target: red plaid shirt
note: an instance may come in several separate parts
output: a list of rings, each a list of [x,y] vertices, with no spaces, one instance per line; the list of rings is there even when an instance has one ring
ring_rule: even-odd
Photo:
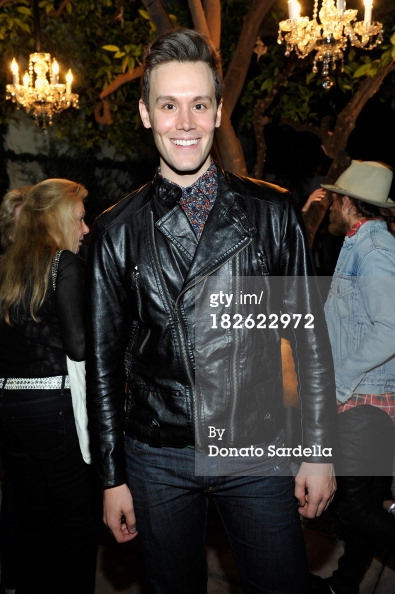
[[[346,403],[338,406],[338,413],[341,413],[351,409],[356,406],[363,405],[368,405],[375,406],[381,409],[390,416],[393,423],[395,424],[395,392],[389,392],[384,394],[359,394],[355,393]]]

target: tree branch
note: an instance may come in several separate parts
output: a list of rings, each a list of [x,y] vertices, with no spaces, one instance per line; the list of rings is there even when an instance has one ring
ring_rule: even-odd
[[[201,1],[202,0],[188,0],[188,3],[192,18],[195,30],[210,39],[210,34],[206,18]]]
[[[115,91],[124,84],[129,82],[137,78],[141,77],[143,70],[143,66],[139,64],[139,66],[123,74],[118,75],[99,95],[100,99],[103,99]]]
[[[224,82],[225,86],[224,99],[224,105],[227,112],[231,115],[241,93],[245,80],[262,21],[276,0],[252,0],[251,6],[245,18],[239,40],[226,74]]]
[[[56,10],[54,9],[48,13],[48,17],[49,16],[59,17],[61,14],[66,5],[70,2],[72,2],[72,0],[62,0],[59,5],[59,6]]]
[[[273,85],[271,90],[264,99],[257,100],[254,110],[254,130],[257,147],[257,153],[254,168],[254,177],[260,179],[262,178],[266,156],[266,145],[264,131],[264,127],[268,122],[268,118],[264,115],[276,97],[280,90],[287,80],[291,77],[298,65],[296,60],[292,59],[287,62],[285,67],[279,74]]]
[[[175,28],[174,25],[170,18],[167,10],[162,1],[163,0],[141,0],[149,14],[152,21],[155,26],[157,35],[160,35]]]
[[[19,0],[0,0],[0,8],[3,7],[3,6],[11,1],[13,4],[17,4]]]
[[[111,105],[109,100],[104,100],[95,107],[94,112],[95,119],[97,123],[104,125],[111,125],[113,122],[111,111]]]
[[[215,49],[219,50],[221,43],[221,4],[220,0],[203,0],[203,5],[210,36]]]

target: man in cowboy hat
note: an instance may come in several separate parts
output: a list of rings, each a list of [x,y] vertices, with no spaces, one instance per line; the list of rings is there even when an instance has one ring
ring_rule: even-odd
[[[341,594],[358,594],[360,581],[373,555],[379,551],[379,546],[395,551],[395,517],[392,513],[395,505],[385,510],[382,501],[387,498],[388,476],[392,476],[395,408],[395,238],[389,233],[382,211],[395,206],[388,196],[392,180],[392,170],[382,163],[354,161],[338,179],[335,185],[322,185],[333,194],[329,231],[338,234],[345,234],[345,239],[338,259],[325,309],[335,367],[339,438],[341,457],[336,469],[338,479],[337,514],[345,529],[345,549],[336,571],[329,579],[314,578],[314,592]]]

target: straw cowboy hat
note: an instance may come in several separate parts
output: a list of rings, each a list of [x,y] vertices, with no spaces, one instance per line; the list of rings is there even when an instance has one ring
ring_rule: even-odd
[[[395,202],[391,200],[388,196],[392,181],[393,175],[391,169],[387,166],[381,163],[372,161],[359,161],[353,160],[350,165],[340,176],[337,180],[334,185],[321,184],[321,187],[335,193],[344,195],[381,207],[387,208],[395,206]]]

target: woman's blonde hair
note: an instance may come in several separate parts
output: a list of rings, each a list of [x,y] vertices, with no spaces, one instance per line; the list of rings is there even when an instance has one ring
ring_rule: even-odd
[[[11,309],[16,316],[19,310],[26,312],[37,322],[37,312],[44,300],[51,277],[51,268],[54,256],[58,249],[72,250],[75,233],[74,207],[77,202],[84,200],[88,191],[80,184],[64,179],[47,179],[32,187],[27,195],[21,211],[15,231],[14,241],[0,262],[0,307],[6,322],[11,325]]]
[[[16,208],[22,205],[28,192],[33,186],[23,186],[18,188],[17,188],[10,191],[5,194],[0,205],[0,244],[2,249],[5,250],[11,245],[16,221]]]

